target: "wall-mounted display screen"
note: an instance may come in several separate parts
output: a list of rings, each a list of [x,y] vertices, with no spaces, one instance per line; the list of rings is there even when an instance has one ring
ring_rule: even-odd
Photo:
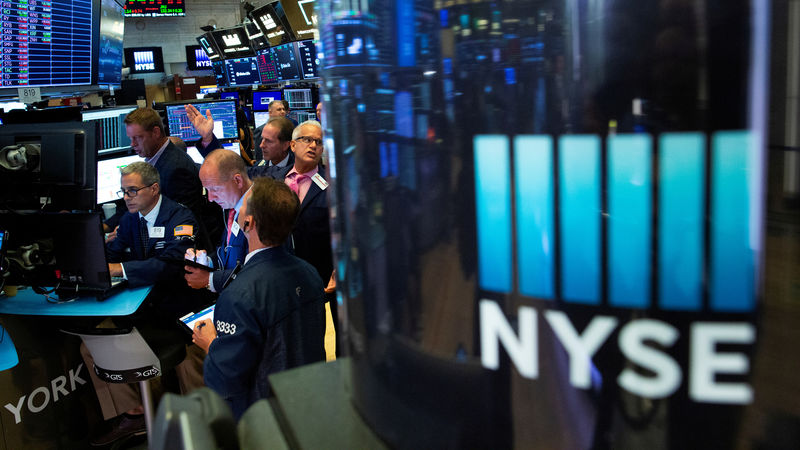
[[[211,34],[221,52],[223,59],[253,56],[254,54],[249,44],[249,39],[243,26],[237,26],[232,28],[213,30]]]
[[[313,40],[305,40],[294,43],[297,45],[303,79],[318,78],[319,76],[318,63],[316,51],[316,46]]]
[[[279,81],[289,81],[302,79],[300,61],[296,53],[294,43],[288,43],[271,48],[272,56],[278,75]]]
[[[0,16],[0,44],[3,56],[2,67],[2,87],[89,85],[93,82],[92,77],[93,47],[92,36],[93,14],[92,0],[58,0],[36,1],[35,14],[30,12],[34,9],[32,2],[27,0],[3,1],[3,10]]]
[[[181,17],[186,16],[185,0],[127,0],[125,8],[125,16],[130,17]]]
[[[256,57],[247,57],[245,58],[239,58],[227,59],[224,61],[228,79],[228,86],[240,86],[260,84],[261,80],[259,73]]]
[[[126,66],[129,67],[132,74],[149,73],[157,73],[164,72],[163,58],[161,47],[136,47],[132,48],[124,48]]]
[[[97,84],[107,86],[119,86],[121,81],[121,71],[123,59],[123,45],[124,25],[123,8],[114,0],[102,0],[100,6],[99,29],[97,76]]]
[[[190,70],[208,70],[212,69],[212,62],[202,46],[198,45],[190,45],[185,47],[187,63],[187,68]]]

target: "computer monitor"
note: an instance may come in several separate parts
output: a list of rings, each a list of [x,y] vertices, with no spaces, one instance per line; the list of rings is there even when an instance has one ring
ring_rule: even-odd
[[[295,43],[290,43],[279,45],[271,48],[272,55],[278,74],[279,81],[285,81],[302,80],[302,75],[300,64],[300,60],[296,52]]]
[[[212,68],[215,78],[216,83],[218,87],[224,87],[228,85],[228,78],[224,60],[217,60],[212,62]]]
[[[186,103],[191,103],[199,110],[201,114],[206,115],[206,110],[210,110],[214,119],[214,135],[219,139],[238,139],[238,132],[236,106],[236,100],[218,100],[214,101],[199,102],[195,101],[167,103],[163,104],[165,108],[170,136],[176,136],[188,143],[200,139],[200,135],[196,131],[187,116],[185,109]]]
[[[261,30],[268,40],[270,45],[273,46],[292,41],[295,38],[292,31],[283,9],[278,1],[273,2],[252,10],[248,16]]]
[[[269,103],[275,100],[282,100],[283,97],[281,91],[253,91],[253,111],[268,111],[269,107]]]
[[[101,86],[110,86],[119,87],[121,80],[121,73],[123,57],[123,47],[124,23],[123,8],[114,0],[101,0],[100,5],[99,30],[97,60],[97,84]]]
[[[202,164],[204,160],[204,158],[200,153],[196,146],[188,146],[187,149],[187,153],[193,161],[197,164]]]
[[[41,198],[49,199],[49,207],[68,210],[90,210],[95,208],[96,192],[97,123],[80,121],[37,123],[32,122],[19,124],[4,124],[0,129],[0,158],[3,162],[0,166],[0,203],[9,208],[20,209],[41,209]]]
[[[242,58],[234,58],[225,60],[226,71],[228,76],[228,85],[232,87],[239,86],[258,85],[261,81],[257,62],[255,57],[246,57]]]
[[[269,84],[278,83],[279,81],[278,73],[276,65],[273,59],[271,49],[268,48],[258,52],[256,57],[262,84]]]
[[[283,92],[284,97],[288,102],[291,110],[300,109],[310,109],[316,107],[313,103],[312,93],[311,89],[306,88],[304,89],[284,89]]]
[[[302,73],[304,79],[310,79],[319,77],[318,61],[316,51],[316,46],[313,40],[296,41]]]
[[[220,93],[220,99],[234,99],[238,101],[239,99],[239,92],[235,91],[230,91],[232,92],[224,92]]]
[[[222,54],[223,59],[247,57],[255,55],[249,44],[249,39],[244,27],[242,25],[224,29],[218,29],[211,32],[214,39]]]
[[[133,106],[126,106],[124,107],[106,108],[81,112],[83,122],[96,122],[99,129],[98,154],[102,154],[119,150],[130,146],[130,140],[127,136],[124,122],[125,116],[137,108]]]
[[[269,113],[268,111],[254,111],[254,122],[255,128],[258,128],[265,124],[269,119],[270,118]]]
[[[116,193],[122,188],[120,184],[121,176],[120,169],[136,161],[141,161],[145,160],[137,155],[122,154],[122,155],[100,160],[97,163],[97,204],[115,201],[119,199]]]

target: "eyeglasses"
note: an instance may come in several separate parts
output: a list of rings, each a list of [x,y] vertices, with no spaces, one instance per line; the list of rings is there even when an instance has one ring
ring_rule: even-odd
[[[323,140],[310,137],[311,136],[301,136],[295,139],[296,143],[297,142],[305,143],[303,144],[309,145],[313,142],[314,143],[318,146],[322,146],[323,144]]]
[[[116,192],[116,193],[119,198],[124,198],[125,194],[126,195],[131,198],[135,198],[138,194],[138,192],[145,188],[153,186],[156,183],[152,183],[152,184],[139,188],[122,189]]]

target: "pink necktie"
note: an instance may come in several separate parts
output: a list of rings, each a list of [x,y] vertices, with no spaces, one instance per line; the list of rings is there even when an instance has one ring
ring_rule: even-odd
[[[234,221],[235,211],[235,209],[230,209],[228,216],[227,229],[227,242],[229,245],[232,230],[232,226]]]
[[[300,190],[299,192],[300,187],[299,185],[302,180],[306,178],[309,178],[305,175],[299,174],[295,174],[295,176],[290,179],[288,185],[298,196],[299,198],[300,194]]]

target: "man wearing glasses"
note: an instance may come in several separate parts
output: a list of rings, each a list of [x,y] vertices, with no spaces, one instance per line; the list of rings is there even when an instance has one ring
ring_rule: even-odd
[[[300,201],[300,212],[289,240],[296,256],[307,261],[316,268],[321,278],[327,282],[330,278],[333,270],[328,213],[327,192],[328,184],[324,177],[324,170],[320,164],[323,154],[322,128],[318,122],[311,120],[299,124],[292,133],[291,151],[295,154],[295,161],[293,166],[270,172],[266,175],[282,181],[296,193]]]
[[[131,287],[154,286],[145,302],[132,317],[133,323],[145,338],[152,333],[179,341],[185,339],[174,320],[210,300],[210,296],[189,288],[183,278],[183,261],[186,250],[194,246],[193,236],[198,224],[188,208],[161,195],[159,172],[147,162],[135,162],[121,169],[121,189],[117,194],[124,199],[128,212],[121,217],[116,239],[106,245],[111,275],[125,277]],[[105,383],[90,369],[90,374],[105,420],[109,420],[110,431],[92,439],[92,445],[105,445],[130,435],[143,432],[145,428],[141,398],[130,385]],[[176,368],[182,391],[187,392],[194,387],[202,386],[202,353],[187,351],[187,359]],[[81,352],[88,367],[93,367],[93,357],[82,344]],[[110,320],[100,327],[114,326]]]

